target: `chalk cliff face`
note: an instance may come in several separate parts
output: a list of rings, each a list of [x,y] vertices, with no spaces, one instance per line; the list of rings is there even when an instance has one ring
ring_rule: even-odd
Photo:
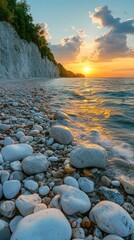
[[[29,43],[26,41],[20,39],[17,33],[10,24],[9,24],[5,22],[0,22],[0,77],[19,78],[29,78],[44,77],[48,77],[52,78],[55,77],[59,77],[59,71],[57,66],[52,62],[46,58],[42,58],[37,46],[33,43]]]

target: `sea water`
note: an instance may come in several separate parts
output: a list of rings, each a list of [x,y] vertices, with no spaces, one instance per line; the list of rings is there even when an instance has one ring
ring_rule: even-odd
[[[70,116],[71,122],[72,123],[65,121],[65,125],[68,125],[72,130],[75,137],[79,144],[86,145],[92,142],[100,144],[109,150],[112,149],[112,157],[118,157],[124,161],[128,161],[134,164],[134,78],[65,78],[59,78],[46,81],[40,81],[41,86],[46,89],[49,94],[50,99],[50,103],[55,110],[61,110]],[[133,171],[129,176],[134,179],[134,168]],[[114,156],[113,149],[115,154]]]

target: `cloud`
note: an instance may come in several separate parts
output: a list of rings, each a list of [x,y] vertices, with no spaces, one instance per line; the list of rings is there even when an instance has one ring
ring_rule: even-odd
[[[41,23],[40,26],[41,28],[39,32],[40,36],[43,36],[46,40],[51,39],[51,34],[50,36],[48,25],[45,23]]]
[[[96,51],[98,54],[98,61],[108,61],[116,58],[125,57],[134,57],[134,50],[129,48],[127,45],[127,35],[130,34],[134,34],[134,19],[129,19],[123,22],[122,23],[120,18],[115,18],[113,17],[111,12],[106,5],[105,7],[100,7],[95,9],[95,13],[89,15],[91,17],[93,22],[98,23],[100,27],[106,27],[110,28],[110,31],[104,35],[96,39],[95,38],[95,43],[97,43],[97,47]]]
[[[70,61],[75,61],[77,57],[80,52],[80,49],[83,43],[83,40],[81,36],[79,35],[74,35],[76,36],[65,37],[59,44],[55,45],[50,45],[50,47],[57,61],[65,64],[66,63],[70,63]]]

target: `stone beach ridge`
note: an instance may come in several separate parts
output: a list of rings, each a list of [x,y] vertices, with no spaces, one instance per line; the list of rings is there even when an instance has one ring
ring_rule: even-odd
[[[134,181],[130,182],[122,178],[118,179],[109,171],[109,161],[110,157],[108,149],[91,141],[88,146],[81,146],[74,137],[70,129],[64,125],[65,121],[72,121],[69,116],[61,111],[54,112],[50,107],[50,101],[51,97],[39,84],[37,80],[7,80],[1,79],[0,82],[0,240],[53,240],[103,240],[134,240]],[[122,159],[118,163],[124,162]]]

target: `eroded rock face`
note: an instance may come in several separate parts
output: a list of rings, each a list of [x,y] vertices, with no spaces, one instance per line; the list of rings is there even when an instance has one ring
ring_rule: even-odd
[[[122,207],[115,203],[108,201],[102,201],[99,203],[94,207],[92,209],[89,215],[91,221],[98,225],[100,229],[107,233],[117,235],[121,237],[126,237],[130,235],[134,230],[134,222],[130,216]]]
[[[71,143],[73,140],[73,136],[70,130],[68,130],[70,129],[66,127],[61,125],[55,125],[51,127],[50,132],[50,137],[54,138],[55,140],[56,141],[61,144],[66,144],[64,145],[68,144],[67,145]]]
[[[107,153],[105,149],[98,145],[92,144],[91,144],[87,147],[80,147],[72,151],[70,155],[70,161],[71,165],[72,165],[77,168],[93,167],[104,168],[106,167],[108,159]]]
[[[52,240],[52,239],[59,240],[70,240],[71,238],[71,229],[70,225],[68,221],[60,210],[51,208],[52,209],[47,209],[30,215],[22,219],[18,224],[16,230],[13,234],[11,238],[11,240],[32,240],[30,239],[38,240],[36,239],[45,240],[43,239]]]
[[[0,22],[0,57],[1,55],[0,62],[0,77],[10,77],[8,78],[15,77],[21,78],[44,77],[59,77],[59,72],[58,68],[53,62],[48,60],[48,58],[42,58],[37,46],[33,43],[29,43],[20,39],[16,32],[11,25],[5,22]]]

